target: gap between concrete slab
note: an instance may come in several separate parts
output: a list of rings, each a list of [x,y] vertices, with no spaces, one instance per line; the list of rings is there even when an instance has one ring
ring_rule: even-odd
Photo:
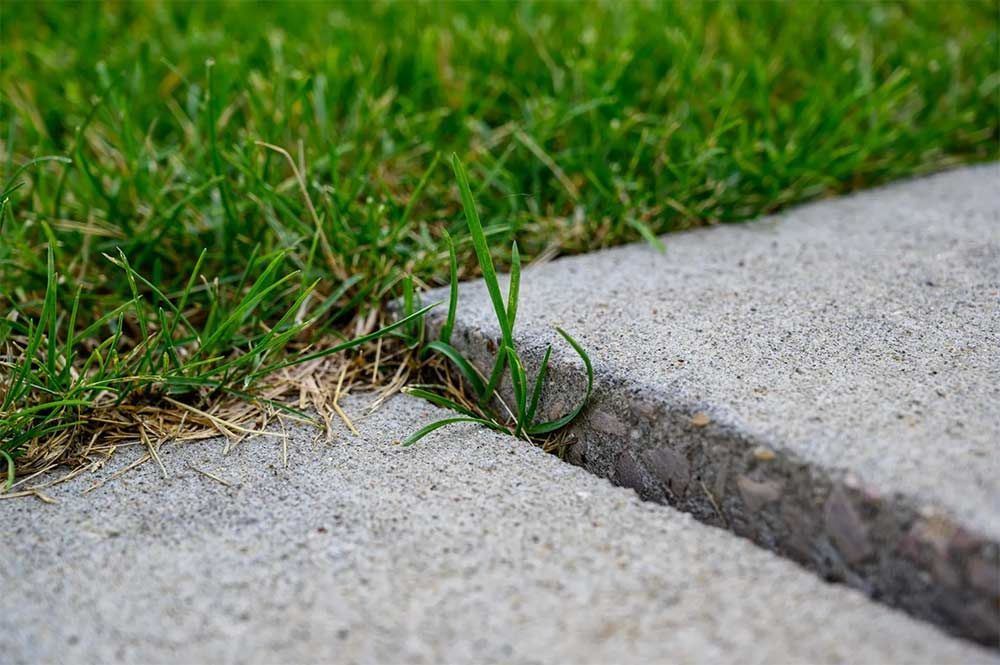
[[[656,326],[628,315],[617,321],[626,327],[591,334],[597,381],[589,408],[567,434],[574,440],[567,458],[595,474],[636,490],[643,498],[676,506],[701,520],[732,531],[797,562],[829,580],[842,582],[964,637],[996,647],[1000,641],[1000,549],[994,528],[990,493],[951,479],[943,494],[954,496],[957,510],[935,494],[916,496],[882,480],[889,471],[851,464],[826,463],[809,454],[809,445],[734,416],[725,399],[699,398],[699,390],[675,390],[663,368],[645,373],[619,358],[631,335],[647,333]],[[564,319],[574,313],[586,333],[601,325],[602,312],[588,307],[609,305],[604,282],[631,287],[630,278],[610,277],[610,270],[634,271],[632,280],[654,294],[672,279],[683,283],[688,263],[720,253],[727,260],[767,261],[768,253],[778,255],[773,277],[782,280],[781,260],[802,263],[791,278],[806,279],[797,271],[818,273],[817,283],[795,283],[818,299],[850,303],[860,289],[881,280],[871,301],[905,309],[909,279],[928,280],[927,270],[958,273],[960,295],[972,294],[964,307],[989,306],[975,300],[996,287],[990,256],[998,257],[998,196],[983,189],[1000,182],[1000,169],[993,165],[938,176],[796,211],[775,224],[759,223],[767,231],[721,229],[668,238],[679,250],[662,258],[640,245],[559,261],[526,272],[522,282],[521,331],[517,336],[528,369],[534,373],[548,343],[555,343],[542,415],[548,419],[566,412],[583,391],[583,372],[574,353],[562,350],[548,328],[552,318],[577,333]],[[453,343],[482,368],[490,367],[499,338],[480,284],[463,284]],[[992,371],[981,353],[996,325],[986,330],[965,329],[971,350],[961,361],[978,367],[956,369],[956,382]],[[982,431],[953,437],[957,446],[977,436],[990,437],[996,415],[987,404],[978,424]],[[739,280],[720,263],[694,276],[709,283]],[[802,420],[826,415],[818,405],[800,401],[788,418]],[[981,506],[961,498],[953,492],[966,490],[987,497]],[[854,281],[828,284],[839,270],[854,271]],[[899,457],[900,476],[915,475],[905,454]],[[885,370],[878,364],[865,375],[877,383]],[[989,391],[974,387],[967,390],[975,399],[989,399]],[[434,335],[445,312],[431,315],[429,330]],[[880,265],[870,277],[862,273],[871,263]],[[769,323],[754,332],[766,336],[773,326]],[[782,294],[766,291],[764,296],[781,302]],[[919,486],[933,485],[934,477],[919,479]],[[697,314],[679,323],[697,325]],[[923,299],[913,311],[929,311]],[[946,437],[938,453],[949,455]],[[733,327],[732,320],[705,322]],[[605,353],[620,362],[602,362]],[[819,430],[802,427],[806,437]],[[846,417],[845,432],[856,424]],[[669,345],[669,336],[654,341]]]
[[[655,397],[655,391],[617,376],[604,375],[600,375],[587,412],[568,431],[567,461],[623,486],[633,488],[644,499],[672,505],[709,524],[728,529],[801,564],[829,581],[847,583],[877,600],[944,627],[952,633],[996,647],[1000,612],[997,603],[998,543],[966,528],[951,516],[897,494],[885,495],[848,471],[819,468],[774,444],[723,422],[712,422],[710,405],[680,404]],[[553,353],[549,368],[550,383],[568,387],[560,396],[582,394],[581,366],[567,355]],[[489,367],[493,357],[484,349],[495,348],[498,340],[467,329],[457,329],[458,345],[480,367]],[[569,399],[558,398],[544,402],[541,412],[549,419],[565,411]],[[535,372],[545,349],[534,345],[526,351],[528,371]]]

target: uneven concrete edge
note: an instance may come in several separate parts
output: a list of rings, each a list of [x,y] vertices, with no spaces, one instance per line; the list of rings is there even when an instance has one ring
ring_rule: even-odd
[[[911,497],[883,491],[845,470],[817,466],[786,450],[779,441],[765,441],[714,415],[712,404],[681,404],[654,386],[641,385],[617,374],[594,357],[595,387],[587,410],[567,431],[567,460],[617,484],[635,489],[643,499],[669,504],[692,514],[700,520],[731,531],[796,562],[830,581],[842,582],[865,592],[873,599],[904,610],[918,618],[940,625],[951,633],[993,647],[1000,647],[1000,580],[1000,543],[966,526],[936,506],[921,505]],[[572,353],[553,349],[545,393],[538,411],[543,419],[562,415],[583,392],[585,380],[581,363]],[[495,332],[475,328],[458,318],[451,342],[481,369],[491,367],[498,340]],[[527,369],[534,375],[549,339],[519,334],[518,343]],[[428,318],[428,332],[434,336],[443,321],[443,311]],[[708,414],[709,424],[692,423],[694,413]]]

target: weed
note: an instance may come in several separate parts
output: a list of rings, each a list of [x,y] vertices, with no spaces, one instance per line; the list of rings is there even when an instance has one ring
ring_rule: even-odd
[[[450,342],[458,301],[458,287],[453,244],[448,239],[451,270],[449,308],[438,339],[427,343],[426,348],[449,360],[460,373],[477,398],[477,406],[471,408],[432,390],[433,386],[410,386],[404,391],[462,414],[431,423],[410,435],[401,443],[411,445],[435,430],[454,423],[472,422],[519,437],[529,438],[550,434],[568,425],[580,414],[591,394],[593,383],[593,370],[590,358],[580,344],[561,328],[556,330],[581,358],[586,368],[587,384],[584,396],[574,409],[560,418],[551,421],[535,422],[535,416],[545,382],[552,346],[548,346],[530,391],[525,370],[517,350],[514,333],[520,282],[521,262],[516,242],[512,245],[510,278],[505,303],[501,290],[466,172],[457,154],[452,156],[452,164],[459,187],[465,216],[473,245],[501,333],[501,341],[489,378],[482,376],[476,367]],[[512,409],[496,394],[506,367],[509,371],[514,403]],[[497,402],[502,408],[493,408]]]

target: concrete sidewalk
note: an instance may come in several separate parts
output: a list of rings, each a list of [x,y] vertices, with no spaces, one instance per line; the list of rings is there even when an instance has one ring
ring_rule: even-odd
[[[800,208],[753,224],[706,229],[664,237],[664,254],[642,243],[527,268],[522,280],[517,337],[534,369],[549,341],[556,345],[545,408],[550,417],[566,411],[583,390],[580,362],[551,329],[562,325],[582,343],[594,360],[598,383],[591,408],[575,428],[574,460],[594,472],[636,489],[645,497],[674,504],[708,522],[729,528],[818,571],[969,637],[996,645],[1000,628],[1000,212],[1000,167],[994,164],[955,171]],[[499,335],[483,285],[471,282],[462,286],[455,342],[486,368]]]
[[[58,505],[26,499],[0,501],[4,573],[0,615],[4,662],[215,662],[276,662],[761,663],[997,663],[997,656],[872,602],[847,587],[828,585],[793,564],[671,508],[652,503],[514,439],[466,426],[441,430],[409,450],[393,442],[444,412],[402,395],[366,419],[359,418],[360,439],[341,432],[333,443],[318,442],[312,429],[290,429],[290,466],[282,468],[280,440],[266,437],[245,441],[227,458],[211,441],[160,450],[169,479],[151,462],[111,479],[143,451],[123,451],[98,472],[46,490]],[[357,418],[366,400],[351,397],[345,405]]]

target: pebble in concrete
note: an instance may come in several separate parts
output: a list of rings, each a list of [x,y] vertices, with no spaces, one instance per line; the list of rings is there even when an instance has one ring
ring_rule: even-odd
[[[443,412],[415,399],[399,396],[363,420],[365,398],[349,398],[345,404],[363,434],[357,438],[340,429],[332,442],[319,441],[313,429],[289,429],[290,466],[283,468],[280,439],[251,438],[223,457],[221,442],[166,446],[159,451],[169,477],[151,462],[113,478],[143,452],[139,447],[122,451],[101,470],[44,490],[57,504],[21,499],[0,501],[4,562],[0,615],[4,662],[242,662],[721,663],[829,662],[998,663],[997,654],[953,638],[841,586],[828,585],[793,564],[671,508],[652,503],[512,438],[465,426],[441,430],[411,449],[393,443]]]
[[[669,502],[710,523],[729,528],[810,567],[829,579],[840,580],[961,634],[995,646],[1000,636],[1000,350],[1000,166],[995,164],[958,170],[808,206],[750,224],[705,229],[664,237],[665,253],[642,243],[528,268],[522,278],[517,337],[533,369],[550,341],[556,345],[544,411],[550,416],[566,411],[583,389],[580,363],[553,332],[555,325],[567,329],[589,350],[598,376],[590,412],[573,428],[577,443],[569,457],[594,472],[636,489],[646,498]],[[498,333],[483,286],[471,282],[462,286],[455,342],[487,368]]]

